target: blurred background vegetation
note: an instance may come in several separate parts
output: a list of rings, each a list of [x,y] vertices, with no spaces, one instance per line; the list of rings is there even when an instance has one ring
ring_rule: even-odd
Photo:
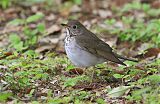
[[[160,0],[0,0],[0,103],[31,103],[36,104],[41,103],[64,104],[72,103],[77,104],[90,104],[94,103],[98,104],[115,103],[122,104],[126,103],[133,104],[137,103],[150,104],[159,104],[160,95],[159,93],[160,89],[159,85],[160,81],[160,35]],[[93,68],[87,68],[85,71],[81,69],[74,67],[68,59],[67,59],[63,45],[65,36],[65,30],[61,27],[60,23],[66,23],[68,19],[77,19],[104,41],[108,43],[112,47],[120,54],[126,55],[128,57],[133,57],[138,59],[139,63],[128,62],[124,62],[129,65],[126,67],[121,66],[111,63],[105,63],[97,65]],[[92,83],[92,73],[95,69],[94,80]]]

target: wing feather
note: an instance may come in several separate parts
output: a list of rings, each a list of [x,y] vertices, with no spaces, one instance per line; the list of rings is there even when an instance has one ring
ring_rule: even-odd
[[[91,36],[86,36],[84,39],[84,36],[80,36],[82,35],[78,36],[77,35],[76,40],[77,44],[84,50],[88,51],[93,54],[97,56],[97,57],[101,57],[106,59],[107,60],[120,64],[125,65],[123,62],[118,59],[113,52],[112,48],[107,44],[98,38],[99,37],[93,36],[95,37]],[[93,33],[92,35],[94,35]]]

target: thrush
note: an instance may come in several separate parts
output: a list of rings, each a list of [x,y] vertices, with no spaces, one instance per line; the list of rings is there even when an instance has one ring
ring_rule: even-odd
[[[100,39],[93,33],[90,31],[83,25],[77,20],[69,20],[67,24],[63,24],[61,25],[66,27],[66,31],[65,46],[66,53],[68,57],[75,66],[80,67],[85,67],[94,66],[94,65],[102,63],[108,61],[114,62],[118,64],[125,65],[126,67],[126,64],[121,60],[126,60],[133,61],[137,62],[137,60],[131,59],[120,55],[112,51],[114,50],[106,43]]]

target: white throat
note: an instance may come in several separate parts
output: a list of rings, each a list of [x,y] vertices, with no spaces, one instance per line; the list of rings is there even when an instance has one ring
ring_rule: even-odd
[[[66,33],[67,37],[70,36],[70,32],[68,28],[66,28]]]

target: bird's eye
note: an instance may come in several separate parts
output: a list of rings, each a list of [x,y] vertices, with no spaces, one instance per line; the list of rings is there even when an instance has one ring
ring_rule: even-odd
[[[77,25],[75,25],[71,28],[76,29],[77,29]]]

